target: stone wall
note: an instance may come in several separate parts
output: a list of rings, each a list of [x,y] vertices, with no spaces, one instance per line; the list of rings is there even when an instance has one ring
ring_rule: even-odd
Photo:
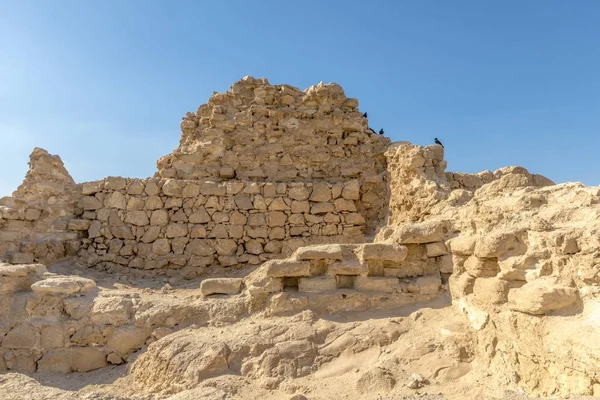
[[[371,231],[382,221],[387,200],[386,161],[383,154],[390,142],[389,138],[377,134],[368,127],[368,121],[358,109],[358,100],[346,97],[342,88],[338,84],[316,85],[303,91],[288,85],[270,85],[267,80],[247,77],[232,85],[231,90],[224,93],[216,93],[194,113],[188,112],[181,124],[181,138],[179,147],[170,154],[158,159],[156,178],[229,180],[233,179],[271,182],[320,182],[337,183],[357,179],[363,189],[362,198],[366,214],[367,226]]]
[[[160,179],[140,180],[114,177],[82,185],[82,197],[79,204],[80,217],[69,225],[80,229],[84,236],[79,254],[81,260],[89,265],[103,265],[110,269],[120,266],[144,270],[184,270],[185,275],[192,276],[202,274],[205,268],[211,266],[231,267],[248,264],[256,265],[267,260],[291,254],[297,248],[308,243],[347,242],[361,242],[364,238],[365,219],[361,199],[361,189],[358,179],[336,184],[320,183],[272,183],[232,180],[225,182]]]
[[[78,195],[76,184],[68,173],[59,157],[49,154],[43,149],[35,148],[30,157],[29,170],[22,185],[14,192],[12,197],[0,198],[0,260],[15,263],[31,263],[35,260],[48,264],[77,253],[80,243],[78,234],[70,223],[77,213],[76,208]]]

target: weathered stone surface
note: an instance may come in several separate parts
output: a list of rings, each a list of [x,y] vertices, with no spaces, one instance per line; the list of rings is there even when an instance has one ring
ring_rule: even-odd
[[[478,237],[476,242],[474,251],[474,255],[481,258],[505,257],[521,255],[525,253],[527,249],[526,245],[518,238],[516,234],[509,232],[497,232]]]
[[[398,263],[404,260],[408,253],[407,247],[396,244],[378,243],[367,243],[362,245],[362,258],[366,260],[378,260]]]
[[[445,232],[445,222],[433,220],[431,221],[402,226],[396,233],[397,241],[402,244],[420,244],[438,242],[443,241]]]
[[[475,245],[476,238],[471,236],[463,235],[454,238],[448,241],[447,244],[451,252],[454,254],[462,256],[469,256],[474,253]]]
[[[101,348],[87,347],[76,347],[70,349],[72,363],[71,366],[72,370],[76,372],[86,372],[105,367],[107,365],[105,352]]]
[[[234,295],[240,293],[241,291],[243,280],[242,278],[210,278],[202,281],[200,287],[201,293],[205,296],[216,294]]]
[[[93,280],[76,276],[58,276],[44,279],[35,283],[31,286],[32,291],[38,294],[57,295],[70,295],[76,293],[89,291],[96,287],[96,284]]]
[[[430,243],[426,244],[426,253],[427,257],[437,257],[448,254],[448,251],[445,244],[442,242],[436,242],[434,243]]]
[[[147,327],[135,326],[128,325],[126,326],[120,326],[115,328],[107,337],[107,348],[123,356],[139,349],[144,345],[151,333],[151,328]]]
[[[25,324],[21,324],[10,330],[6,335],[2,341],[1,345],[3,348],[14,349],[27,349],[32,348],[36,344],[38,335],[36,330],[32,326]]]
[[[510,290],[508,296],[508,304],[510,309],[530,314],[539,315],[571,306],[578,300],[578,293],[576,288],[567,287],[554,283],[552,279],[546,279],[540,278],[528,283],[517,289]]]
[[[365,276],[369,273],[369,269],[367,265],[362,263],[357,259],[349,261],[342,261],[336,262],[330,265],[327,269],[327,273],[330,275],[358,275]]]
[[[283,260],[272,260],[268,261],[264,264],[264,268],[266,268],[266,272],[267,276],[272,277],[295,277],[310,276],[310,262],[306,261],[300,261],[285,259]]]
[[[343,258],[341,245],[334,244],[332,245],[315,245],[311,246],[301,247],[296,250],[295,255],[296,259],[301,260],[314,260],[323,259],[342,260]]]
[[[337,285],[335,277],[331,276],[315,276],[317,277],[303,278],[298,278],[298,288],[299,292],[308,293],[315,293],[331,291],[336,289]]]
[[[398,278],[392,277],[369,277],[357,276],[354,281],[354,288],[357,290],[367,292],[400,292],[401,290],[400,282]]]
[[[500,268],[496,259],[484,259],[473,256],[471,256],[464,262],[464,267],[469,274],[474,277],[491,277],[496,276],[500,272]]]

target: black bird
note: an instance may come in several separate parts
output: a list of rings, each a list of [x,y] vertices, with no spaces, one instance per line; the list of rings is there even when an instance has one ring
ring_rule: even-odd
[[[434,138],[434,142],[438,145],[439,145],[443,148],[444,148],[443,144],[437,139],[439,138]]]
[[[367,118],[367,112],[366,112],[362,115],[364,117],[362,118]]]
[[[373,129],[369,127],[368,130],[370,130],[370,131],[374,133],[372,134],[376,134],[376,133]]]
[[[384,134],[384,130],[382,129],[380,129],[379,134],[382,135]]]

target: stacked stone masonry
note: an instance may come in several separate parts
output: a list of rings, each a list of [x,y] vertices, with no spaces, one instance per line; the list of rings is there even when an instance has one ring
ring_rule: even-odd
[[[296,248],[311,242],[363,241],[366,218],[359,212],[361,193],[358,179],[336,184],[318,183],[272,183],[233,180],[225,182],[203,181],[188,181],[169,179],[129,180],[121,178],[108,178],[104,180],[83,184],[80,205],[81,217],[68,223],[70,228],[81,231],[83,236],[79,257],[91,265],[111,263],[138,269],[188,269],[192,273],[201,273],[203,268],[213,265],[228,267],[243,264],[257,265],[267,260],[291,254]]]

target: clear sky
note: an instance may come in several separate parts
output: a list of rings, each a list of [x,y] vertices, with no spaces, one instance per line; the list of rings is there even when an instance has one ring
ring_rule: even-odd
[[[61,156],[77,183],[114,175],[143,178],[154,174],[156,158],[171,152],[178,145],[180,120],[186,111],[194,111],[215,91],[221,92],[245,75],[268,78],[272,84],[288,83],[303,89],[320,81],[341,83],[349,97],[358,97],[361,111],[368,111],[370,125],[376,129],[383,127],[392,140],[407,140],[417,144],[430,144],[436,136],[445,144],[449,171],[474,172],[518,164],[559,182],[576,181],[599,186],[600,108],[600,1],[518,0],[489,1],[467,0],[341,0],[173,1],[93,0],[0,0],[0,195],[8,195],[22,182],[31,150],[37,145]]]

